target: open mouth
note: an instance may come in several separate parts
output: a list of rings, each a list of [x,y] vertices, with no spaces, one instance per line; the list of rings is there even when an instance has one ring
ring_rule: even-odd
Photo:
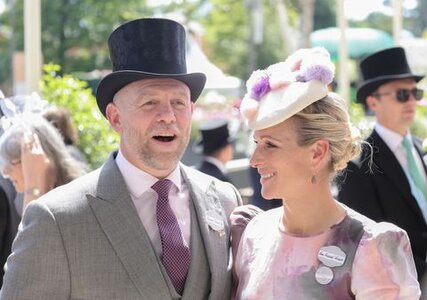
[[[158,141],[163,142],[171,142],[177,137],[174,135],[157,135],[152,137]]]

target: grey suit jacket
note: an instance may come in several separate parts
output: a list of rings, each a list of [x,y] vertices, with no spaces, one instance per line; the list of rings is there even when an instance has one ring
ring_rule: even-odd
[[[136,211],[122,176],[117,167],[112,154],[104,166],[68,184],[51,191],[27,207],[16,239],[6,265],[6,272],[0,299],[171,299],[173,294],[169,289],[168,279],[164,275],[164,270]],[[231,263],[229,241],[229,216],[234,207],[241,204],[241,199],[234,187],[190,168],[181,165],[181,170],[190,190],[190,196],[193,202],[210,269],[210,294],[208,299],[226,300],[230,295],[231,276]],[[185,291],[182,299],[193,299],[190,291]]]

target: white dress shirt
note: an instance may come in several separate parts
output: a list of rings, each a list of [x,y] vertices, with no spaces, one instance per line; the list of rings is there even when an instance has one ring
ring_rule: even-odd
[[[408,169],[408,165],[405,148],[402,144],[404,137],[397,133],[385,127],[378,123],[375,125],[375,129],[379,135],[384,141],[390,149],[392,151],[402,167],[406,170]],[[411,142],[412,147],[412,153],[418,167],[425,181],[427,177],[424,170],[423,164],[419,155],[414,146],[413,147],[412,136],[408,130],[407,136]]]
[[[116,162],[119,169],[123,176],[133,202],[146,231],[150,238],[156,252],[160,257],[162,253],[161,241],[156,219],[156,205],[158,197],[157,193],[150,187],[159,180],[155,177],[139,169],[130,163],[123,155],[120,150],[116,158]],[[182,179],[179,165],[166,178],[170,180],[174,183],[169,194],[169,203],[176,217],[183,236],[184,241],[189,247],[190,243],[190,200],[189,189]]]

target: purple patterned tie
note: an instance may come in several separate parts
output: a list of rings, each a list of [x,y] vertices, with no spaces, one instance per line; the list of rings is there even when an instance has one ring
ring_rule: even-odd
[[[190,263],[190,252],[188,247],[184,243],[183,237],[175,215],[170,207],[168,197],[170,189],[173,183],[169,179],[164,179],[156,182],[151,188],[156,191],[159,197],[157,203],[157,224],[159,229],[162,247],[162,262],[177,292],[182,295],[184,288]]]

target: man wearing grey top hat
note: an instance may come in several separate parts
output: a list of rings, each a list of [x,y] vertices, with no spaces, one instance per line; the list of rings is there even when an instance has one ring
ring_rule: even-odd
[[[415,85],[424,77],[413,74],[408,64],[404,49],[400,47],[395,47],[375,53],[363,60],[360,65],[363,81],[357,89],[357,100],[371,109],[376,114],[376,126],[367,140],[372,146],[372,150],[366,147],[359,159],[350,163],[344,177],[344,181],[339,192],[339,200],[354,209],[376,221],[387,221],[393,223],[407,231],[410,240],[419,280],[426,271],[427,231],[427,206],[426,165],[422,158],[423,153],[421,140],[411,134],[409,129],[414,119],[418,100],[422,100],[423,92]]]
[[[193,107],[204,86],[206,78],[202,73],[187,74],[185,56],[185,30],[180,24],[168,19],[138,19],[119,26],[108,39],[113,71],[100,82],[96,96],[99,109],[120,137],[120,150],[112,154],[101,168],[45,195],[28,206],[8,260],[0,299],[189,299],[228,299],[230,295],[232,261],[229,255],[229,216],[234,207],[241,204],[241,198],[233,186],[188,167],[179,162],[189,141]]]

